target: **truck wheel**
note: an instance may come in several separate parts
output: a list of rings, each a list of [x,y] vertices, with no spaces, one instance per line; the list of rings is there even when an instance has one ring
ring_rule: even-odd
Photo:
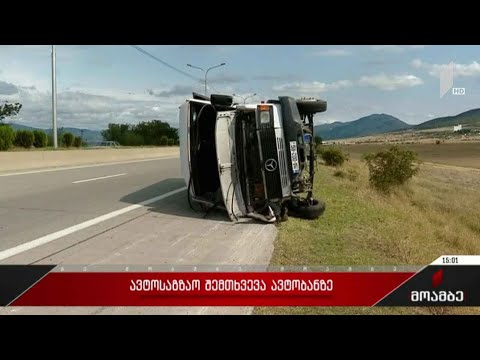
[[[290,202],[289,206],[289,215],[295,217],[312,220],[316,219],[323,214],[326,206],[324,202],[316,199],[312,199],[311,201],[303,200],[298,200],[294,202]]]
[[[287,221],[288,219],[288,208],[286,206],[282,206],[282,209],[280,215],[280,221],[283,222]]]

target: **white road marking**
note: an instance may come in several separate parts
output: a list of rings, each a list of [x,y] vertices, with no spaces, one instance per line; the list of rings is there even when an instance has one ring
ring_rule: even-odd
[[[169,192],[130,206],[108,213],[87,221],[56,232],[36,239],[31,241],[14,247],[0,252],[0,261],[13,256],[24,252],[71,234],[87,228],[131,211],[164,199],[187,189],[186,187],[183,187]]]
[[[82,180],[80,180],[72,182],[74,184],[82,183],[87,182],[93,181],[110,178],[121,176],[127,175],[125,174],[127,173],[123,173],[119,174],[111,175],[101,177],[93,178]]]
[[[65,167],[51,168],[38,170],[34,170],[22,172],[10,173],[4,174],[0,174],[0,177],[3,177],[21,175],[34,174],[38,173],[58,171],[66,170],[70,170],[94,167],[99,167],[103,166],[116,165],[133,163],[140,162],[156,161],[161,160],[178,158],[180,156],[174,156],[170,157],[165,157],[150,159],[145,159],[128,161],[120,162],[115,162],[99,164],[82,165],[69,167]]]

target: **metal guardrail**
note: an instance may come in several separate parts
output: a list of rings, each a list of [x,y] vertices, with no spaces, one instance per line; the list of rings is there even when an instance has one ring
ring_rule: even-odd
[[[88,147],[109,147],[114,148],[121,147],[121,146],[118,142],[114,141],[87,141],[86,143]]]

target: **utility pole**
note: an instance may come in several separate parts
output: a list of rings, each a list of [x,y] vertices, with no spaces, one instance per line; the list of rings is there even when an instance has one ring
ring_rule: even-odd
[[[235,94],[231,94],[235,97],[238,97],[242,99],[243,101],[244,99],[244,104],[245,106],[246,102],[248,99],[257,95],[256,93],[253,94],[245,97]]]
[[[221,63],[221,64],[214,66],[211,67],[206,70],[200,67],[189,64],[187,64],[188,67],[192,67],[193,68],[198,69],[204,72],[205,77],[204,82],[205,91],[205,95],[207,95],[207,76],[209,71],[215,68],[217,68],[226,65],[226,63]]]
[[[56,52],[55,45],[52,45],[52,123],[53,141],[53,145],[56,150],[58,148],[57,131],[57,125],[56,92]]]

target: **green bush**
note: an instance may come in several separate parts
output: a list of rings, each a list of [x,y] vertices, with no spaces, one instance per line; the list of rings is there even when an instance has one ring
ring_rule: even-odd
[[[348,155],[343,152],[340,148],[331,146],[326,148],[321,148],[319,151],[322,158],[327,166],[339,166],[343,165],[344,162],[348,160]]]
[[[353,182],[357,180],[359,176],[359,174],[357,170],[353,169],[348,169],[347,172],[347,178],[351,181]]]
[[[346,173],[342,170],[337,170],[332,174],[336,177],[344,178],[346,177]]]
[[[48,142],[48,138],[46,133],[42,131],[38,130],[34,130],[33,133],[34,137],[34,141],[33,145],[37,148],[43,148],[47,146]]]
[[[76,136],[73,141],[73,146],[79,148],[82,146],[82,142],[83,142],[81,137],[77,136]]]
[[[0,124],[0,151],[5,151],[13,147],[15,139],[15,133],[11,126],[3,124]]]
[[[164,135],[162,137],[161,135],[160,141],[160,145],[165,146],[168,144],[168,137]]]
[[[175,144],[175,140],[170,138],[169,138],[167,143],[169,147],[170,146],[173,146]]]
[[[53,139],[53,135],[51,134],[47,134],[47,146],[49,147],[53,147],[54,145]]]
[[[369,169],[369,180],[372,186],[378,190],[385,192],[389,192],[393,187],[402,185],[418,173],[418,166],[414,163],[418,161],[416,152],[410,150],[402,149],[397,146],[391,146],[388,150],[375,153],[364,154],[362,157],[366,162]]]
[[[131,132],[126,132],[120,139],[120,144],[126,146],[140,146],[144,145],[144,137],[138,134]]]
[[[61,138],[62,140],[62,144],[66,147],[68,148],[72,146],[75,138],[73,134],[68,132],[67,133],[63,133]]]
[[[15,146],[19,147],[30,148],[33,146],[35,138],[33,133],[32,131],[24,130],[17,130],[15,134],[15,140],[14,142]]]

